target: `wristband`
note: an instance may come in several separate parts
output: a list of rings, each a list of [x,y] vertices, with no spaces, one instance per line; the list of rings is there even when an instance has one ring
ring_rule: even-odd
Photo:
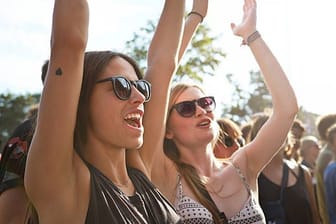
[[[194,11],[190,11],[192,12],[189,12],[187,16],[190,16],[192,14],[198,15],[201,19],[200,23],[202,23],[204,18],[204,16],[198,12]]]
[[[250,35],[248,37],[246,41],[244,39],[241,44],[242,45],[247,45],[249,46],[252,42],[261,37],[260,33],[257,31],[254,32]]]

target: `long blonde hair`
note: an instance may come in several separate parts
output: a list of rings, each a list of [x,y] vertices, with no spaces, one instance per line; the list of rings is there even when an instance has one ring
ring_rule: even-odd
[[[204,184],[204,183],[198,174],[196,169],[191,165],[181,161],[181,156],[179,150],[173,140],[166,138],[164,140],[164,147],[163,145],[165,155],[172,160],[175,164],[179,173],[185,180],[187,184],[190,188],[198,201],[206,208],[210,211],[216,224],[221,222],[219,216],[217,207],[209,197],[207,197],[208,193]],[[177,98],[186,90],[190,88],[198,88],[203,94],[204,92],[201,87],[193,84],[180,83],[176,85],[171,89],[168,107],[168,113],[167,120],[169,120],[171,110],[172,106],[176,103]]]

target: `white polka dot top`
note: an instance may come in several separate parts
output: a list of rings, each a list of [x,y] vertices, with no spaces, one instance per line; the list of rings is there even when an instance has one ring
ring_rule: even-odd
[[[182,218],[183,224],[213,224],[214,220],[212,219],[212,215],[208,209],[207,209],[201,204],[188,196],[183,194],[183,188],[180,175],[178,176],[177,199],[175,203],[175,207],[177,212]],[[238,174],[241,178],[246,188],[249,193],[249,196],[243,207],[237,214],[232,217],[228,219],[228,224],[266,224],[265,218],[262,210],[250,188],[247,182],[245,177],[242,173],[239,168],[235,166],[231,163],[235,168]],[[225,216],[224,213],[218,215],[221,217]]]

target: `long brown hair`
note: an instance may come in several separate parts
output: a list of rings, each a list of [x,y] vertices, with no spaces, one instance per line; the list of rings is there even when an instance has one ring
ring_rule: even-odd
[[[76,124],[74,132],[74,146],[77,152],[81,155],[80,149],[82,145],[86,143],[88,121],[89,115],[88,109],[89,103],[93,88],[99,76],[104,70],[106,68],[110,61],[119,56],[129,62],[134,69],[138,78],[142,80],[143,76],[137,64],[133,59],[126,55],[122,53],[115,52],[109,51],[91,51],[85,53],[84,63],[84,67],[82,83],[80,94],[79,102],[77,112]],[[33,205],[29,202],[28,213],[26,220],[27,224],[39,224],[38,217],[36,210]],[[43,82],[47,71],[48,61],[46,61],[42,68],[42,80]]]
[[[196,169],[191,165],[181,161],[180,153],[176,145],[173,140],[165,138],[163,148],[164,148],[164,152],[168,158],[170,158],[175,164],[180,175],[184,178],[187,184],[190,188],[198,201],[206,208],[210,211],[216,224],[221,223],[216,205],[206,196],[208,194],[205,186],[203,182],[198,174]],[[202,92],[204,92],[199,86],[182,83],[176,85],[171,89],[168,107],[168,112],[170,113],[172,107],[178,98],[183,92],[189,88],[198,88]],[[169,120],[169,113],[167,118]]]
[[[115,52],[109,51],[91,51],[85,53],[84,65],[83,78],[78,107],[77,114],[77,118],[76,122],[75,133],[74,146],[77,152],[80,154],[80,149],[82,145],[86,143],[87,135],[87,131],[89,116],[89,105],[90,99],[94,86],[100,75],[111,61],[115,58],[119,57],[124,59],[129,62],[134,69],[138,78],[142,80],[143,76],[137,64],[133,59],[126,55],[122,53]]]

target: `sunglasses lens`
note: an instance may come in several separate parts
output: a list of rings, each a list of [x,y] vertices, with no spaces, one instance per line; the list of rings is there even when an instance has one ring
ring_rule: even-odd
[[[131,92],[131,87],[129,83],[126,79],[121,77],[117,77],[116,79],[113,79],[113,83],[114,91],[118,98],[121,98],[119,99],[124,100],[129,99]]]
[[[194,115],[195,115],[196,109],[196,104],[201,107],[208,112],[210,112],[214,110],[215,108],[215,101],[213,97],[202,97],[204,98],[200,98],[197,100],[190,101],[186,101],[179,103],[178,103],[173,106],[181,116],[186,117],[190,117]]]
[[[234,143],[233,139],[229,136],[225,136],[224,139],[224,144],[228,147],[232,147]]]
[[[145,97],[145,102],[149,101],[151,94],[151,88],[149,83],[143,80],[139,80],[138,82],[137,80],[137,87],[136,87],[141,94]]]
[[[175,105],[175,108],[180,115],[184,117],[190,117],[194,115],[196,110],[196,106],[194,102],[190,101],[186,101],[188,102],[182,102],[178,104]]]
[[[211,97],[204,97],[202,98],[201,98],[197,101],[198,105],[208,112],[210,112],[214,110],[215,108],[215,102],[213,98]]]

